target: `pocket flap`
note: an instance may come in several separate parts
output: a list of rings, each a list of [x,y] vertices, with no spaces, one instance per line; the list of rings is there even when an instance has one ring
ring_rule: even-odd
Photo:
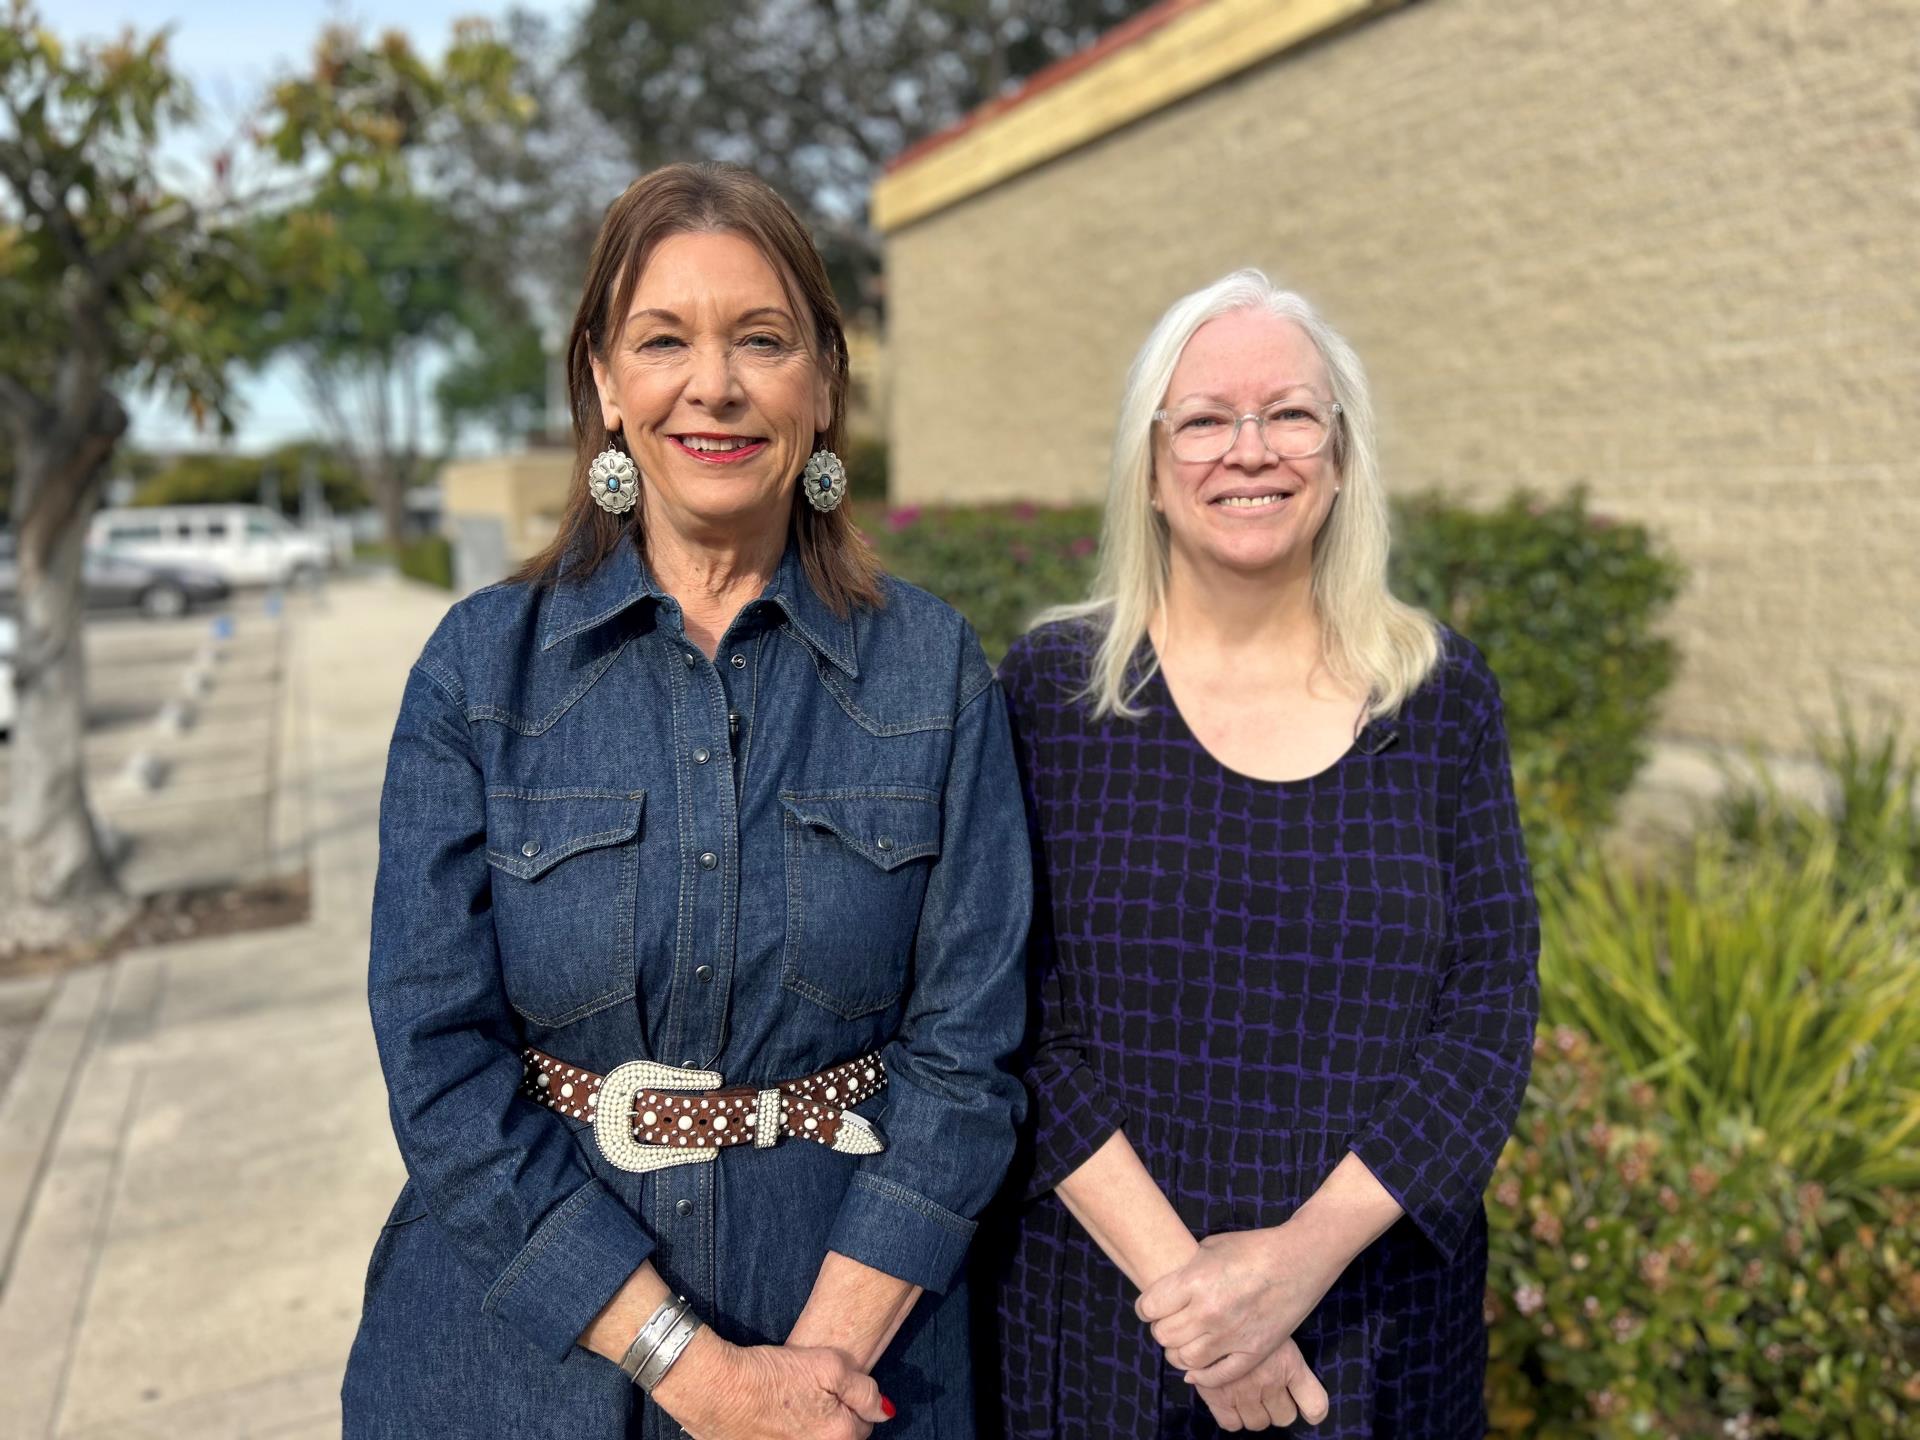
[[[846,845],[882,870],[892,870],[911,860],[938,855],[940,848],[940,810],[938,799],[930,793],[892,788],[780,794],[783,806],[800,824],[832,832]]]
[[[499,869],[525,880],[537,880],[559,862],[584,851],[625,842],[638,835],[646,793],[569,789],[546,790],[496,789],[487,794],[488,861]]]

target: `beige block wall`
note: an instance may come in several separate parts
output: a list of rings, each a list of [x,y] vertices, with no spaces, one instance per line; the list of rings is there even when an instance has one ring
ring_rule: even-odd
[[[444,468],[441,483],[444,514],[450,523],[466,516],[495,518],[501,522],[509,561],[514,565],[536,553],[554,539],[571,490],[572,451],[558,448],[526,451],[453,462]]]
[[[1124,368],[1168,302],[1238,266],[1253,263],[1314,300],[1355,344],[1374,377],[1389,485],[1489,501],[1521,483],[1550,492],[1585,483],[1598,510],[1652,524],[1691,571],[1673,626],[1686,658],[1663,724],[1671,739],[1798,749],[1807,723],[1830,725],[1832,682],[1853,699],[1920,711],[1920,4],[1900,0],[1424,0],[1298,50],[887,237],[894,497],[901,501],[1098,498]]]

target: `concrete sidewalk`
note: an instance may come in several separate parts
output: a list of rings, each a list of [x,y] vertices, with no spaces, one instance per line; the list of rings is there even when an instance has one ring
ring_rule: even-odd
[[[358,1313],[365,1259],[403,1174],[392,1140],[363,996],[379,790],[387,742],[407,668],[448,603],[446,597],[402,581],[347,581],[292,617],[269,842],[287,869],[309,859],[315,891],[308,925],[131,952],[111,964],[60,978],[0,1112],[0,1437],[319,1437],[339,1434],[337,1388]]]

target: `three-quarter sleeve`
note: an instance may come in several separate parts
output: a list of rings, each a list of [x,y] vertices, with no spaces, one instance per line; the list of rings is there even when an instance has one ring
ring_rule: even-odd
[[[591,1174],[566,1123],[551,1111],[516,1099],[523,1068],[503,984],[490,904],[482,774],[471,744],[457,669],[434,656],[432,643],[407,682],[389,753],[380,814],[380,851],[373,910],[369,987],[372,1023],[389,1092],[391,1121],[409,1175],[433,1220],[488,1289],[481,1309],[511,1323],[543,1352],[558,1361],[651,1250],[654,1241],[629,1209]]]
[[[1052,887],[1039,818],[1034,683],[1018,644],[1001,669],[1020,780],[1035,889],[1033,920],[1028,940],[1027,961],[1032,1017],[1023,1075],[1030,1102],[1031,1167],[1023,1186],[1024,1199],[1032,1200],[1052,1190],[1088,1160],[1126,1122],[1125,1110],[1088,1061],[1091,1039],[1084,1004],[1071,976],[1064,973],[1054,941]]]
[[[1429,1026],[1352,1149],[1443,1255],[1451,1258],[1466,1235],[1518,1113],[1529,1079],[1538,1004],[1538,919],[1515,797],[1498,686],[1477,653],[1468,647],[1458,663],[1463,697],[1456,731],[1464,752],[1454,817],[1451,869],[1451,952],[1437,991]]]
[[[968,680],[960,700],[943,800],[941,850],[927,882],[913,955],[913,980],[900,1030],[882,1051],[889,1078],[885,1150],[861,1160],[835,1219],[828,1248],[935,1293],[947,1290],[961,1267],[978,1216],[997,1190],[1009,1163],[1025,1099],[1012,1063],[1024,1026],[1023,945],[1030,910],[1031,884],[1025,848],[1006,844],[1021,824],[1020,803],[1004,706],[977,642],[969,634]]]

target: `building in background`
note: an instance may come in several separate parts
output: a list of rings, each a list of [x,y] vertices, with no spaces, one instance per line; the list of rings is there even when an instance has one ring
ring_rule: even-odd
[[[875,190],[872,214],[886,241],[892,492],[895,502],[1098,499],[1125,366],[1167,303],[1237,267],[1253,264],[1313,300],[1356,345],[1376,386],[1389,486],[1490,502],[1521,486],[1554,494],[1584,484],[1597,510],[1650,524],[1690,571],[1673,619],[1684,666],[1668,697],[1655,771],[1683,788],[1713,778],[1712,755],[1754,741],[1788,752],[1834,721],[1834,695],[1920,712],[1920,46],[1912,0],[1751,0],[1673,5],[1669,0],[1170,0],[897,160]]]
[[[452,544],[454,589],[462,594],[500,580],[554,539],[568,498],[573,457],[571,449],[545,447],[451,462],[443,470],[440,483],[443,532]]]

